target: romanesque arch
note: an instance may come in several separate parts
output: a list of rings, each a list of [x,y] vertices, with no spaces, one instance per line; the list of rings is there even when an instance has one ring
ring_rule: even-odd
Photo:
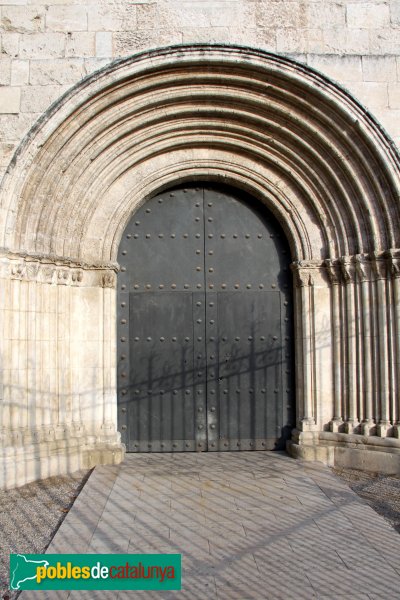
[[[295,281],[297,429],[292,442],[293,453],[367,466],[368,461],[377,460],[383,469],[393,470],[400,451],[399,434],[399,236],[399,158],[389,138],[369,114],[343,90],[313,70],[285,58],[247,48],[199,45],[164,48],[115,62],[79,83],[46,113],[24,140],[10,165],[1,190],[0,236],[2,284],[5,290],[5,307],[16,327],[7,333],[4,348],[3,402],[4,472],[14,466],[16,454],[22,463],[32,465],[33,473],[25,467],[15,477],[16,482],[83,463],[120,459],[121,447],[116,429],[115,390],[115,304],[116,258],[121,235],[133,212],[149,197],[176,183],[195,180],[222,181],[245,190],[269,207],[281,224],[290,243]],[[30,312],[39,315],[33,328]]]

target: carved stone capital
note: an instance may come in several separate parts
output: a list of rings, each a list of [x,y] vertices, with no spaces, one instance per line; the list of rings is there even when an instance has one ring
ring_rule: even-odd
[[[354,262],[353,257],[349,256],[344,256],[339,259],[340,268],[345,284],[349,284],[355,281],[356,275],[356,271]]]
[[[400,278],[400,251],[398,250],[390,250],[387,252],[388,260],[388,267],[389,271],[393,278],[398,279],[396,278]]]
[[[325,283],[327,278],[325,266],[323,262],[317,261],[299,261],[291,264],[291,268],[293,272],[296,287],[302,287],[315,285],[319,283]]]
[[[329,281],[331,285],[338,285],[341,281],[341,275],[340,266],[334,261],[330,259],[326,259],[325,261],[325,265],[326,271]]]
[[[382,257],[373,257],[371,261],[371,267],[372,273],[375,279],[378,280],[386,279],[388,274],[388,263],[386,259]]]
[[[107,288],[115,288],[117,283],[117,278],[115,272],[111,271],[110,271],[102,275],[102,287]]]
[[[371,265],[369,260],[363,255],[355,255],[355,264],[356,272],[358,280],[362,282],[370,280],[371,276]]]

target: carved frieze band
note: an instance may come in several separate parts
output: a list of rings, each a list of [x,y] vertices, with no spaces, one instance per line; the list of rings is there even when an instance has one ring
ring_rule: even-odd
[[[331,285],[348,284],[353,282],[376,281],[392,277],[395,278],[400,278],[400,249],[393,249],[382,253],[360,254],[349,256],[344,256],[337,259],[327,259],[323,261],[295,261],[291,266],[294,276],[295,285],[298,287],[311,286],[321,284],[325,282]]]
[[[36,257],[9,255],[3,254],[0,258],[0,277],[7,279],[26,281],[57,285],[74,286],[93,287],[116,288],[117,278],[116,273],[118,267],[114,264],[104,264],[92,265],[81,263],[75,263],[71,261],[55,260],[51,261],[49,257],[44,257],[40,258]]]

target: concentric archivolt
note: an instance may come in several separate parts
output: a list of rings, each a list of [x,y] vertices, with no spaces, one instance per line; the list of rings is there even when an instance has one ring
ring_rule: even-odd
[[[161,189],[181,181],[197,179],[222,180],[246,189],[270,207],[286,230],[294,259],[321,259],[379,251],[400,247],[399,160],[390,140],[366,112],[344,92],[319,74],[288,59],[244,48],[211,46],[191,46],[156,50],[114,63],[83,81],[66,95],[41,121],[22,144],[5,179],[2,194],[1,244],[12,251],[67,257],[86,262],[115,260],[120,236],[135,207]]]

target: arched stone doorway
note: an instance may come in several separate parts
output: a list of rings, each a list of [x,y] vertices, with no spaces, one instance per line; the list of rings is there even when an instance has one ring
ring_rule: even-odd
[[[116,292],[117,254],[123,232],[132,215],[147,199],[175,184],[202,180],[233,185],[266,205],[281,225],[290,247],[295,283],[296,426],[291,447],[294,453],[367,468],[372,464],[390,472],[398,469],[399,442],[400,326],[399,254],[400,250],[399,157],[390,139],[372,117],[342,89],[311,69],[281,57],[251,49],[220,46],[181,46],[151,51],[115,63],[83,81],[57,102],[29,133],[11,162],[0,192],[0,223],[2,307],[3,323],[14,323],[4,327],[2,386],[3,475],[10,485],[84,464],[121,459],[123,451],[117,429],[116,357]]]
[[[149,200],[133,215],[123,234],[118,255],[120,267],[117,289],[118,339],[118,389],[119,421],[123,441],[131,452],[211,451],[284,449],[295,424],[293,398],[294,376],[292,282],[290,267],[290,251],[279,223],[264,206],[239,190],[208,183],[197,182],[163,191]]]

